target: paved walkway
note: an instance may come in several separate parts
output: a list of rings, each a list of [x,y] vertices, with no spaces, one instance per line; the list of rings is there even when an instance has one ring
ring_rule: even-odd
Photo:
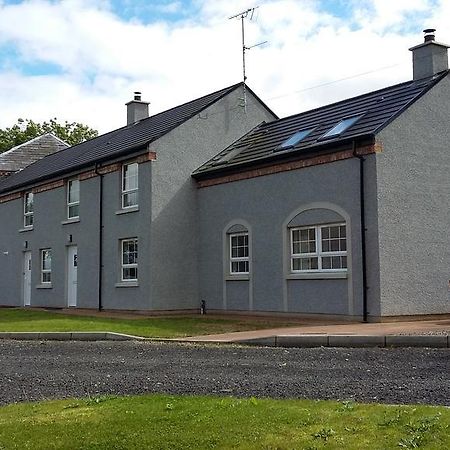
[[[445,319],[440,319],[424,321],[399,322],[379,323],[363,323],[302,325],[297,327],[279,328],[251,331],[240,332],[191,337],[177,340],[183,340],[193,342],[234,342],[278,336],[319,335],[348,335],[375,336],[398,335],[450,335],[450,318]]]

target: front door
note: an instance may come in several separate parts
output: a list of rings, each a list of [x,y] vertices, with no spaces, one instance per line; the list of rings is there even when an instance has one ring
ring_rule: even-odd
[[[24,306],[31,306],[31,266],[32,262],[31,257],[31,251],[24,252],[23,269],[23,302]]]
[[[77,307],[77,246],[69,246],[68,249],[68,255],[67,268],[68,272],[67,281],[67,289],[68,307]]]

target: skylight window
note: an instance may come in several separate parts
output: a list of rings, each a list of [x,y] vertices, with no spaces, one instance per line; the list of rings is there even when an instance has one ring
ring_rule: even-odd
[[[295,146],[297,144],[305,138],[311,133],[313,129],[309,129],[305,130],[302,130],[297,132],[285,141],[274,150],[277,151],[283,150],[287,148]]]
[[[322,136],[322,138],[327,138],[337,136],[341,134],[354,124],[361,116],[360,114],[359,116],[355,116],[345,119],[342,120],[338,123],[335,126]]]

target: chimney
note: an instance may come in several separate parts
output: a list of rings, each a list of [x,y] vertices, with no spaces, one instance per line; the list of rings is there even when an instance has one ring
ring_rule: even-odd
[[[141,92],[134,92],[134,99],[126,103],[127,109],[127,125],[133,124],[138,121],[149,117],[149,110],[148,108],[149,102],[145,102],[141,100]]]
[[[440,72],[448,69],[448,57],[447,50],[450,46],[435,41],[435,29],[424,29],[424,43],[420,44],[409,49],[413,55],[413,79],[416,80],[432,76]]]

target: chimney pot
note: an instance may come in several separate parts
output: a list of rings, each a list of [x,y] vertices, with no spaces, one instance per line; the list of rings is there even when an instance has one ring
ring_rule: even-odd
[[[435,36],[434,31],[435,33],[436,29],[431,28],[423,30],[424,36],[424,42],[426,42],[435,41]]]
[[[135,91],[134,94],[134,100],[141,101],[141,92],[137,91]]]

